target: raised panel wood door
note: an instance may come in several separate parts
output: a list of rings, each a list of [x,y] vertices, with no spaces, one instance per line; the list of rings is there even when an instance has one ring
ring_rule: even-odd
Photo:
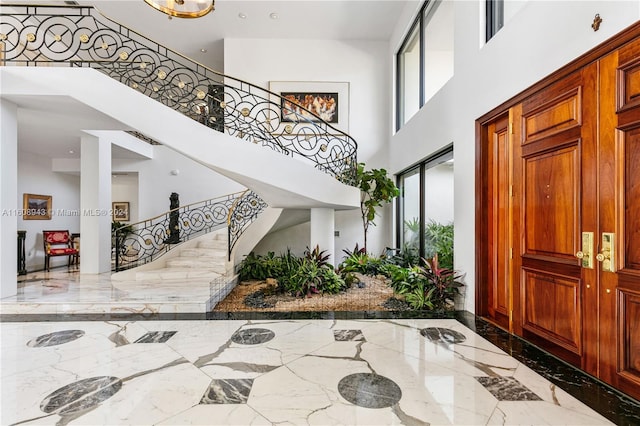
[[[506,329],[510,329],[510,318],[512,300],[511,281],[510,249],[512,216],[511,199],[508,189],[511,184],[511,143],[508,129],[509,117],[507,113],[487,126],[487,160],[490,172],[487,177],[487,189],[489,202],[487,216],[493,219],[486,222],[489,242],[489,256],[492,261],[488,263],[488,276],[486,312],[487,316],[498,325]]]
[[[598,266],[599,280],[599,339],[600,355],[597,376],[640,400],[640,41],[632,42],[600,60],[600,100],[599,187],[599,243],[600,261]],[[614,239],[610,246],[603,242],[603,233],[611,233]]]
[[[584,330],[595,323],[591,311],[597,303],[588,293],[596,279],[595,270],[581,267],[582,261],[575,256],[582,251],[583,231],[594,231],[596,225],[597,197],[596,177],[597,125],[597,66],[593,64],[527,99],[522,104],[521,116],[515,118],[515,124],[520,127],[518,144],[514,149],[514,168],[515,196],[519,198],[517,233],[520,241],[514,241],[519,257],[515,263],[518,269],[515,279],[520,300],[514,302],[514,331],[540,344],[555,354],[576,365],[593,369],[597,365],[596,335],[585,334]]]

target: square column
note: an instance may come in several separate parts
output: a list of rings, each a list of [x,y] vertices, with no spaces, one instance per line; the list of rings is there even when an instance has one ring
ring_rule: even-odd
[[[17,105],[4,99],[0,99],[0,203],[1,207],[0,222],[0,297],[12,296],[17,294],[17,227],[18,205],[17,183],[18,177],[18,145],[17,132],[18,128],[17,121]]]
[[[105,139],[96,137],[85,133],[81,138],[81,193],[80,200],[81,214],[80,229],[82,245],[81,244],[80,270],[81,274],[96,274],[111,271],[111,223],[112,219],[111,210],[111,143]]]
[[[311,251],[317,245],[319,245],[320,250],[325,250],[331,256],[328,260],[329,263],[335,266],[334,262],[336,261],[335,252],[335,215],[333,209],[325,208],[312,208],[310,212],[310,247]]]

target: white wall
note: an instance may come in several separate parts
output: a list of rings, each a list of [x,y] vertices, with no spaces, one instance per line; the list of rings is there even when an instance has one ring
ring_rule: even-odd
[[[180,194],[180,204],[184,205],[244,190],[244,187],[164,146],[154,146],[154,160],[113,159],[113,172],[129,172],[131,175],[112,178],[112,201],[130,201],[130,224],[169,211],[169,197],[172,191]],[[42,270],[44,263],[42,229],[69,229],[72,233],[80,231],[80,190],[79,161],[65,162],[64,167],[65,172],[52,172],[52,159],[24,151],[18,151],[18,206],[22,206],[22,193],[31,193],[52,196],[52,220],[24,220],[18,216],[18,229],[27,231],[26,238],[27,271]],[[55,257],[50,260],[51,267],[66,265],[67,258]],[[171,170],[180,170],[177,176],[172,175]]]
[[[270,81],[333,81],[350,83],[349,127],[348,134],[358,142],[358,161],[366,163],[368,168],[388,168],[387,146],[390,124],[388,118],[391,113],[388,85],[390,77],[388,67],[384,66],[388,61],[389,46],[386,41],[330,40],[229,39],[225,39],[224,73],[268,89]],[[346,231],[354,228],[358,230],[362,227],[359,210],[337,212],[335,225],[342,235],[336,239],[336,254],[340,254],[343,247],[352,249],[356,242],[363,246],[362,232]],[[377,226],[370,228],[368,239],[370,252],[378,254],[392,240],[391,220],[385,216],[376,220]],[[268,242],[289,241],[290,236],[283,231],[280,236],[272,236],[261,247]],[[278,54],[274,54],[274,46],[281,46]]]
[[[25,246],[27,271],[40,270],[44,267],[44,254],[42,234],[43,230],[65,229],[73,233],[80,232],[80,217],[78,213],[80,209],[80,179],[78,175],[51,172],[51,159],[36,154],[18,151],[18,206],[22,207],[23,203],[22,198],[24,193],[52,196],[52,215],[51,220],[23,220],[20,215],[17,219],[18,230],[27,230]],[[68,258],[63,256],[50,258],[50,267],[66,265]]]
[[[484,22],[482,1],[455,1],[455,60],[454,77],[401,129],[392,137],[389,145],[390,169],[395,174],[453,142],[455,151],[455,267],[466,274],[466,309],[474,312],[475,264],[474,226],[475,216],[475,120],[487,112],[633,23],[639,18],[639,1],[608,1],[529,1],[513,13],[505,25],[486,45],[480,38],[484,33],[480,24]],[[407,28],[414,16],[416,5],[410,3],[391,40],[388,58],[389,69],[393,69],[393,55],[401,43]],[[598,32],[592,31],[591,24],[596,13],[601,15],[603,22]],[[385,86],[394,88],[394,80],[392,76]]]
[[[122,174],[113,174],[111,181],[111,194],[112,202],[129,202],[129,221],[123,221],[123,223],[135,223],[142,219],[147,219],[139,216],[138,212],[139,208],[138,193],[139,195],[138,172]]]
[[[241,185],[165,146],[154,146],[154,160],[113,159],[113,172],[126,172],[138,174],[137,200],[138,204],[138,220],[143,220],[160,214],[169,210],[170,204],[169,198],[172,192],[178,192],[181,206],[243,190],[246,189]],[[178,170],[178,175],[172,175],[172,170]],[[124,199],[118,200],[113,201],[129,201]]]

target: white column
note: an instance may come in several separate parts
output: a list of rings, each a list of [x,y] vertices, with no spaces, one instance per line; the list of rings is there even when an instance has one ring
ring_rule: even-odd
[[[335,215],[333,209],[325,208],[312,208],[310,214],[310,249],[313,250],[317,244],[321,250],[325,250],[330,256],[328,262],[334,264],[336,258],[335,255]]]
[[[81,274],[94,274],[111,271],[111,265],[111,160],[111,142],[85,133],[81,138],[81,195],[80,199],[81,213],[80,231],[81,235],[81,245],[80,270]]]
[[[18,169],[17,109],[17,105],[0,98],[0,204],[1,208],[0,221],[0,297],[7,297],[17,294],[17,223],[18,201],[17,187]]]

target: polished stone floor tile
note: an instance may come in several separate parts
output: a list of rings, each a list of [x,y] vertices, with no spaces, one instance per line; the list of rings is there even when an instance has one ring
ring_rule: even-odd
[[[205,302],[211,296],[208,282],[112,282],[107,275],[84,277],[64,271],[28,275],[17,296],[0,300],[0,424],[119,425],[264,425],[427,425],[640,425],[640,405],[573,367],[469,313],[434,314],[427,312],[341,312],[305,313],[209,312]]]
[[[196,424],[219,425],[276,424],[301,425],[456,425],[536,424],[611,425],[607,419],[454,319],[348,319],[318,320],[268,319],[222,321],[109,321],[0,323],[2,350],[0,354],[0,389],[2,394],[0,424],[99,425],[181,425]]]
[[[174,334],[175,336],[176,331],[167,331],[161,332],[155,331],[157,332],[148,332],[144,335],[135,341],[133,343],[164,343],[170,339]]]

